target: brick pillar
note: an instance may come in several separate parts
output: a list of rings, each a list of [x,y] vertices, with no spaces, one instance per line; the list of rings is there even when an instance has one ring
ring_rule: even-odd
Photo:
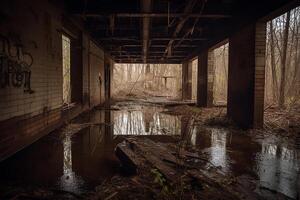
[[[191,100],[192,96],[192,66],[191,61],[187,61],[182,64],[182,99],[185,100]]]
[[[254,116],[253,123],[254,127],[261,127],[263,126],[264,116],[264,99],[265,77],[265,64],[266,60],[265,56],[266,50],[266,23],[256,23],[255,44],[255,65],[254,96]]]
[[[208,51],[203,51],[198,57],[198,71],[197,98],[197,105],[200,107],[209,107],[213,106],[213,94],[214,74],[214,66],[213,51],[212,51],[206,50]]]
[[[228,110],[228,116],[234,120],[238,125],[244,128],[258,127],[262,126],[263,122],[264,93],[265,65],[266,30],[266,23],[262,22],[250,25],[240,30],[229,38],[229,62],[228,85],[228,102],[227,106]]]
[[[213,51],[208,51],[207,70],[208,74],[206,75],[208,76],[207,81],[207,107],[212,107],[213,105],[213,89],[214,83],[215,71],[214,58]]]

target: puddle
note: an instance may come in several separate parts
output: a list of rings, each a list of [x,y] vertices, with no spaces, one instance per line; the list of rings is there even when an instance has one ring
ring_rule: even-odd
[[[120,109],[111,111],[105,110],[97,110],[84,114],[72,121],[73,124],[89,124],[85,126],[74,126],[68,129],[63,128],[48,135],[0,164],[0,184],[23,186],[29,185],[55,188],[80,194],[88,191],[119,172],[119,163],[114,154],[115,145],[123,140],[125,136],[132,135],[146,137],[162,142],[175,141],[169,136],[179,136],[186,125],[182,123],[180,116],[165,114],[162,107],[133,105],[129,107],[119,105]],[[249,175],[258,181],[257,191],[263,193],[266,189],[279,192],[291,198],[297,198],[297,192],[300,186],[299,173],[299,151],[291,145],[281,142],[277,139],[259,140],[237,132],[235,133],[220,129],[204,129],[196,126],[191,128],[188,139],[191,144],[208,154],[210,165],[222,167],[222,171],[236,176]]]
[[[48,135],[6,160],[0,163],[0,185],[16,185],[21,187],[30,185],[35,186],[50,187],[50,188],[73,192],[77,194],[85,193],[101,183],[106,179],[110,178],[119,172],[119,162],[114,153],[114,149],[117,144],[122,141],[124,136],[129,135],[139,135],[149,137],[158,141],[171,141],[166,135],[180,135],[180,120],[178,116],[172,116],[161,113],[162,107],[136,106],[132,105],[129,107],[125,105],[121,110],[115,110],[111,111],[103,110],[96,110],[82,115],[73,120],[71,125],[60,129]],[[159,136],[157,139],[151,136]]]
[[[299,176],[300,169],[299,150],[290,147],[289,144],[281,142],[278,138],[271,138],[263,140],[257,140],[237,132],[233,133],[220,129],[212,129],[202,130],[198,127],[194,127],[190,139],[190,143],[196,146],[209,155],[209,162],[215,166],[220,166],[223,172],[231,174],[235,176],[248,175],[252,176],[258,182],[257,191],[263,195],[266,192],[278,192],[296,200],[300,191],[300,174]]]
[[[114,135],[131,135],[135,136],[140,135],[181,135],[181,122],[179,116],[174,116],[166,114],[159,112],[163,110],[156,110],[145,108],[149,110],[145,112],[145,109],[130,111],[132,110],[127,110],[115,111],[113,115],[114,115]]]

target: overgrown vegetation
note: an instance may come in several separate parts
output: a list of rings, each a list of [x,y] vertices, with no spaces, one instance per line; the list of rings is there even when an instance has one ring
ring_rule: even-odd
[[[268,22],[267,31],[266,76],[265,101],[267,105],[274,104],[280,107],[290,106],[296,103],[299,103],[300,87],[300,36],[300,6],[282,15]]]
[[[113,89],[112,93],[115,98],[126,97],[144,98],[151,97],[162,97],[160,96],[167,97],[177,98],[181,97],[181,64],[148,64],[150,65],[142,64],[115,64],[113,74]]]

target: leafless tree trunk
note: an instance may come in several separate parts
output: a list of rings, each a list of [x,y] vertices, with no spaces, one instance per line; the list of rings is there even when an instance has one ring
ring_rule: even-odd
[[[273,21],[271,21],[270,24],[270,56],[271,62],[272,76],[272,80],[273,86],[272,84],[273,94],[273,100],[277,99],[278,95],[277,93],[278,89],[278,82],[276,69],[275,58],[274,59],[275,54],[274,35]]]
[[[279,100],[279,105],[280,107],[284,107],[285,99],[285,84],[286,64],[287,50],[288,40],[290,21],[290,12],[291,11],[287,12],[286,17],[284,33],[283,40],[283,45],[282,49],[283,49],[282,53],[281,66],[281,74],[280,83]]]

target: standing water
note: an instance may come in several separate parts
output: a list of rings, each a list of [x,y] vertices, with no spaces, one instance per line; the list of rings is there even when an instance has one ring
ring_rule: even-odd
[[[124,104],[125,106],[119,105],[119,110],[108,111],[102,110],[96,110],[83,114],[75,119],[68,125],[48,135],[6,160],[0,163],[0,192],[2,187],[7,185],[19,187],[44,187],[81,194],[94,189],[97,185],[119,173],[119,162],[114,153],[115,146],[128,136],[148,137],[156,141],[167,142],[173,142],[180,137],[183,126],[181,116],[165,114],[163,108],[158,106],[145,106]],[[299,158],[299,150],[294,145],[282,142],[279,138],[273,137],[262,139],[236,132],[221,129],[200,127],[190,125],[190,135],[187,139],[189,143],[202,152],[208,154],[209,161],[208,165],[219,166],[223,172],[236,176],[248,176],[255,180],[257,184],[256,190],[261,194],[267,192],[280,193],[290,198],[296,199],[299,194],[299,187],[300,183],[299,172],[300,165]]]

